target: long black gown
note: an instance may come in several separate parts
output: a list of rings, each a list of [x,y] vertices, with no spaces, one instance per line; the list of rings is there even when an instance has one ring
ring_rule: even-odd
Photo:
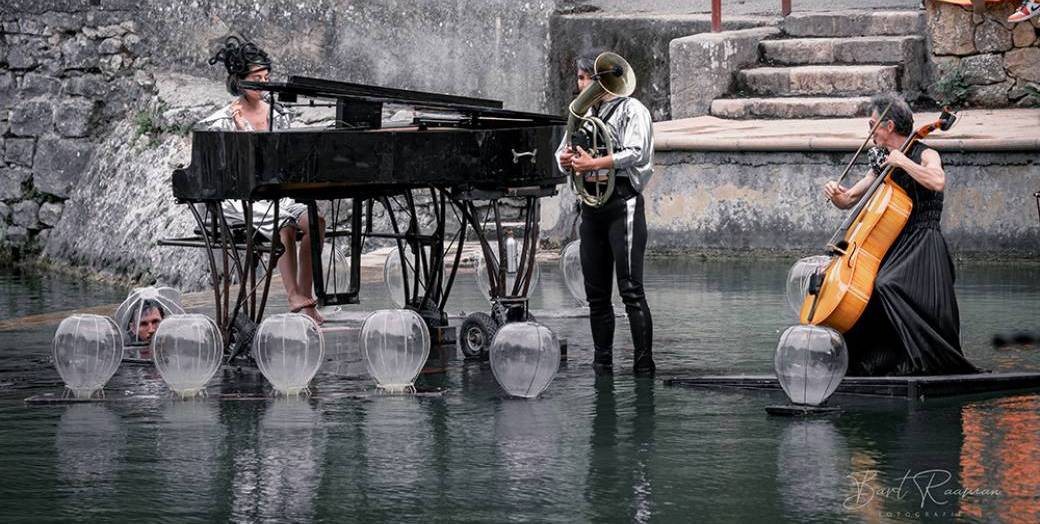
[[[954,290],[954,266],[940,228],[944,193],[924,188],[902,169],[897,169],[889,176],[913,199],[913,206],[908,222],[882,261],[871,298],[865,311],[859,320],[845,335],[849,356],[848,376],[928,375],[974,373],[980,371],[964,357],[960,342],[958,308]],[[927,147],[918,141],[906,155],[917,164]]]

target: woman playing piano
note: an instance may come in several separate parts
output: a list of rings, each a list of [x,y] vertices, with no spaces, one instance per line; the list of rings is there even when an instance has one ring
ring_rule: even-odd
[[[209,60],[210,64],[223,63],[227,72],[226,86],[228,91],[237,98],[227,106],[199,122],[199,127],[229,131],[262,131],[287,129],[290,125],[290,114],[276,104],[272,112],[261,91],[240,89],[240,81],[266,82],[269,77],[271,62],[267,54],[253,43],[229,36],[220,50]],[[278,267],[286,290],[291,311],[305,313],[319,323],[323,321],[313,297],[313,280],[307,207],[288,198],[281,198],[279,202],[279,217],[277,229],[286,252],[278,259]],[[258,201],[252,208],[253,222],[260,235],[271,240],[275,230],[273,207]],[[242,201],[224,200],[222,206],[223,212],[230,224],[241,224],[245,221]],[[297,243],[297,236],[302,233],[302,237]],[[325,229],[322,222],[320,230]],[[268,117],[273,114],[273,121]]]

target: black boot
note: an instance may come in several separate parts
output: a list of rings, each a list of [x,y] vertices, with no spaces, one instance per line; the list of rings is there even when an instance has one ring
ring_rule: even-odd
[[[608,374],[613,374],[612,363],[612,348],[603,349],[596,347],[594,350],[594,357],[593,366],[594,370],[597,375]]]
[[[634,349],[633,362],[633,372],[637,375],[647,375],[651,376],[656,372],[652,354],[652,344],[653,332],[651,315],[645,299],[641,298],[633,307],[626,307],[629,318]]]

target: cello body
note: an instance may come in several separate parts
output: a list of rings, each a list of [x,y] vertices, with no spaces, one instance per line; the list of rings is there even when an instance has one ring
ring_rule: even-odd
[[[909,218],[912,208],[912,200],[902,188],[887,177],[870,197],[848,229],[843,242],[839,242],[816,293],[807,294],[800,311],[800,321],[804,324],[828,326],[842,333],[848,332],[863,313],[870,299],[881,262],[902,231]]]

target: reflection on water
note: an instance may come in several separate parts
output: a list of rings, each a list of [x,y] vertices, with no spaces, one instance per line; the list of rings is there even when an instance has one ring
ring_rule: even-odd
[[[156,457],[162,466],[159,470],[162,474],[161,488],[154,491],[159,503],[173,511],[179,512],[181,517],[204,514],[211,510],[211,500],[219,494],[220,463],[226,441],[226,430],[219,418],[218,407],[214,404],[193,400],[183,401],[166,401],[161,408],[162,418],[156,429],[155,446]],[[183,493],[195,493],[199,496],[189,498],[183,497]]]
[[[320,467],[325,455],[325,432],[319,423],[320,415],[306,399],[279,399],[270,402],[253,432],[230,432],[233,470],[231,492],[232,519],[236,521],[289,521],[304,522],[314,519],[314,494],[321,481],[322,472]],[[245,438],[245,442],[238,441],[238,437]],[[236,420],[241,424],[247,420]],[[251,436],[255,442],[249,442]]]
[[[1040,397],[1032,395],[1002,399],[989,403],[971,403],[964,406],[961,412],[965,437],[960,456],[963,487],[972,490],[999,490],[1002,495],[970,498],[962,506],[962,511],[967,515],[981,519],[988,515],[1006,515],[1006,522],[1040,522],[1040,452]]]
[[[1040,394],[918,402],[877,398],[839,398],[845,414],[833,419],[803,420],[768,417],[763,407],[783,399],[775,393],[677,389],[630,375],[631,345],[624,317],[618,318],[614,376],[594,376],[586,318],[538,318],[569,341],[569,358],[543,396],[530,401],[504,398],[486,363],[453,361],[447,375],[429,383],[446,388],[440,397],[356,394],[370,384],[357,348],[357,321],[328,334],[331,360],[314,379],[314,399],[218,400],[219,394],[263,395],[271,390],[258,373],[224,371],[210,389],[211,397],[193,402],[175,401],[150,366],[123,366],[109,385],[113,392],[129,391],[137,400],[53,407],[25,405],[25,396],[60,390],[60,382],[48,359],[53,326],[0,334],[0,472],[17,482],[0,483],[0,513],[6,521],[166,521],[181,522],[326,521],[655,521],[798,522],[947,520],[1040,522]],[[646,286],[655,318],[655,351],[661,373],[728,372],[769,373],[778,333],[790,324],[782,294],[787,261],[708,261],[677,259],[649,261]],[[990,336],[1026,328],[1040,319],[1040,267],[962,266],[957,281],[964,348],[976,363],[994,369],[1040,370],[1040,351],[992,349]],[[545,265],[534,308],[557,311],[571,303],[554,265]],[[474,311],[485,307],[474,285],[458,285],[448,309]],[[380,285],[361,306],[344,306],[351,314],[389,305]],[[959,497],[960,489],[1001,493]],[[102,294],[80,297],[84,305],[106,298]],[[921,494],[930,479],[943,485]],[[40,290],[30,285],[13,294],[30,294]],[[947,516],[913,516],[922,510]]]
[[[54,440],[61,490],[67,497],[70,512],[74,512],[76,506],[84,501],[100,504],[111,504],[116,494],[116,483],[115,472],[121,467],[127,444],[126,430],[118,416],[103,405],[93,404],[74,404],[65,408],[60,418]]]
[[[634,387],[634,397],[622,392],[620,404],[615,390],[615,377],[607,375],[595,378],[595,410],[593,418],[587,484],[585,497],[590,507],[590,517],[594,520],[610,520],[622,516],[630,521],[646,522],[654,515],[655,507],[653,472],[649,466],[655,454],[654,430],[655,420],[654,385],[650,379],[636,379],[633,384],[624,387]]]
[[[845,501],[851,460],[846,440],[830,418],[806,419],[796,418],[786,422],[782,432],[777,453],[777,482],[780,500],[787,514],[793,515],[803,522],[824,519]]]

